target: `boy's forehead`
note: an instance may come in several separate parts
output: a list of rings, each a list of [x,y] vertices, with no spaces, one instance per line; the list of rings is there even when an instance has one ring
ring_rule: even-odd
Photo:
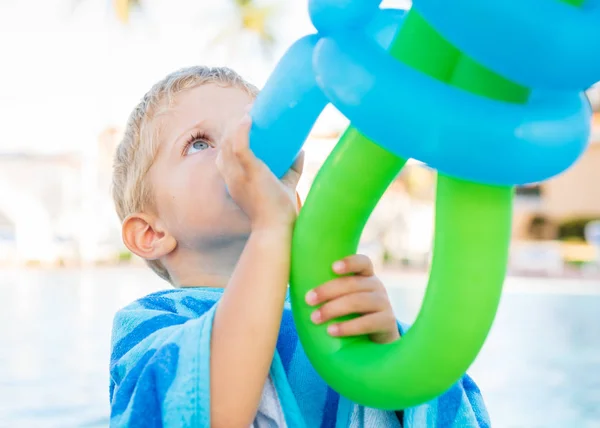
[[[205,84],[178,93],[172,98],[171,103],[153,120],[158,143],[158,152],[165,149],[186,133],[202,128],[215,132],[219,132],[228,125],[229,121],[243,115],[245,106],[252,101],[252,97],[240,88],[232,87],[225,87],[214,84]]]
[[[210,110],[206,108],[207,99],[199,94],[194,94],[196,88],[176,94],[168,105],[165,105],[159,114],[153,120],[154,131],[158,142],[158,152],[164,150],[168,145],[173,144],[182,133],[191,128],[205,124],[211,120]]]

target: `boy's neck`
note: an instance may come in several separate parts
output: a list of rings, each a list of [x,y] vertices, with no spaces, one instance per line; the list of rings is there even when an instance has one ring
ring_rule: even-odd
[[[214,242],[206,243],[200,248],[188,248],[178,247],[168,257],[166,264],[174,283],[180,287],[195,287],[202,286],[206,287],[225,288],[233,272],[247,241],[248,236],[239,236],[225,240],[221,238]]]

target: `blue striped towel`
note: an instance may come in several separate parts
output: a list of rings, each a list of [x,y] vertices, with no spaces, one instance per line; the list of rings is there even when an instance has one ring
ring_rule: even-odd
[[[209,363],[211,326],[217,303],[222,294],[223,289],[201,288],[186,288],[157,292],[136,301],[118,312],[114,322],[110,368],[111,427],[210,427]],[[402,425],[395,413],[366,408],[350,402],[328,387],[311,366],[299,342],[288,303],[286,303],[275,355],[254,426],[261,427],[323,428],[344,427],[442,427],[447,428],[490,427],[489,419],[479,390],[469,377],[465,376],[443,395],[429,403],[403,411]]]

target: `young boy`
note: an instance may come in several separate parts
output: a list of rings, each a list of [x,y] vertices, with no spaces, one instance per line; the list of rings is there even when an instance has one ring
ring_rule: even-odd
[[[133,111],[114,160],[113,197],[122,225],[123,242],[174,288],[145,297],[120,310],[115,319],[110,372],[111,426],[168,427],[341,427],[490,426],[479,390],[466,376],[438,400],[401,412],[382,412],[352,404],[329,388],[316,374],[298,342],[286,297],[288,282],[292,231],[297,212],[296,186],[302,171],[302,156],[280,182],[251,152],[247,143],[250,121],[247,113],[257,91],[233,71],[223,68],[194,67],[177,71],[156,84]],[[364,256],[350,255],[331,267],[338,274],[353,273],[320,286],[306,295],[307,302],[316,307],[311,320],[319,324],[351,313],[360,317],[328,327],[332,336],[368,335],[374,342],[387,343],[400,339],[400,332],[384,287],[375,275],[370,261]]]

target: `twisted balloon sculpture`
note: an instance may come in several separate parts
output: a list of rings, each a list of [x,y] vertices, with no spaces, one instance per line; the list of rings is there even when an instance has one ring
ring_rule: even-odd
[[[410,12],[380,9],[378,0],[309,0],[310,16],[319,33],[299,39],[285,54],[255,102],[250,140],[253,151],[280,177],[294,161],[320,112],[330,102],[353,122],[316,177],[296,224],[292,253],[291,294],[294,317],[303,346],[317,372],[338,392],[360,404],[383,409],[401,409],[425,402],[444,392],[464,374],[482,347],[496,314],[505,275],[510,234],[513,186],[547,179],[569,168],[585,149],[589,137],[591,110],[582,90],[600,78],[600,0],[562,0],[414,0]],[[428,287],[416,322],[400,341],[384,345],[374,344],[365,337],[331,338],[324,325],[314,326],[310,320],[311,308],[304,301],[305,292],[334,278],[331,263],[356,251],[365,222],[390,183],[410,157],[417,159],[438,170],[434,252]]]

